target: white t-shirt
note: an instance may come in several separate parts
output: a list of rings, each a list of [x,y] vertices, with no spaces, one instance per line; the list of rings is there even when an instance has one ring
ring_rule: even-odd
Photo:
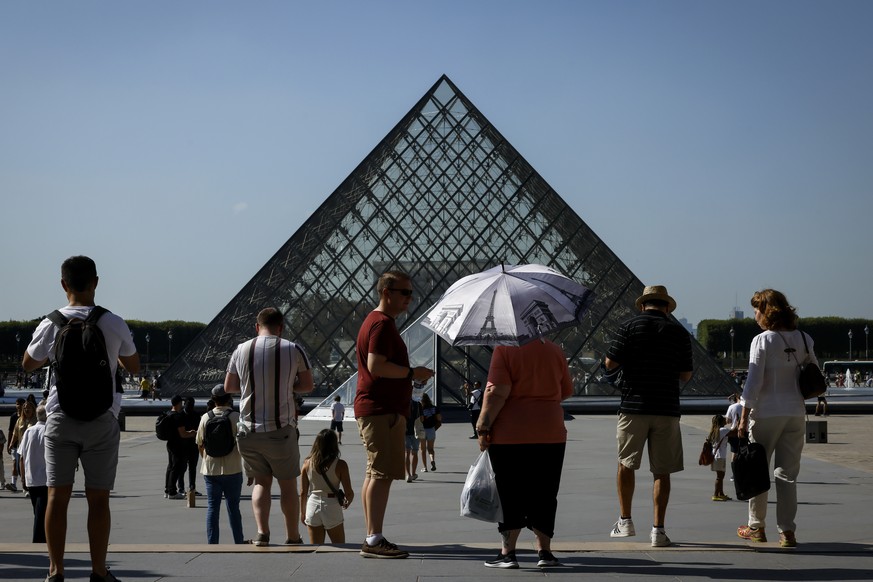
[[[743,406],[742,402],[736,402],[729,406],[725,415],[726,425],[731,429],[736,429],[741,417]]]
[[[725,425],[719,429],[718,436],[719,440],[712,444],[713,451],[715,459],[727,459],[727,450],[728,444],[726,436],[731,430],[729,426]]]
[[[475,411],[481,409],[482,389],[476,389],[471,393],[470,398],[471,410]]]
[[[47,486],[44,438],[45,422],[36,422],[38,423],[30,427],[25,431],[18,448],[18,452],[24,460],[25,464],[25,473],[27,487]]]
[[[332,421],[344,421],[344,416],[345,406],[340,402],[334,401],[331,406],[332,416]]]
[[[111,371],[114,384],[119,355],[126,357],[136,354],[136,348],[129,327],[122,318],[108,311],[99,319],[97,324],[104,336]],[[26,352],[36,361],[49,360],[53,357],[54,342],[58,329],[47,317],[38,324]],[[75,318],[86,319],[93,307],[91,306],[66,306],[59,309],[62,314],[69,319]],[[56,387],[52,379],[49,396],[46,405],[46,410],[48,414],[55,412],[60,408]],[[115,390],[113,404],[111,408],[113,415],[117,418],[121,406],[122,394]]]

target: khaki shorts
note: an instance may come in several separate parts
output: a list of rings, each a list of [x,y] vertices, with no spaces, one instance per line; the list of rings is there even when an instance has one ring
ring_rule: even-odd
[[[357,418],[361,440],[366,450],[367,458],[366,477],[373,479],[386,479],[401,480],[405,479],[405,442],[406,418],[398,414],[384,414]]]
[[[279,480],[288,480],[295,479],[300,473],[300,464],[296,428],[290,424],[278,430],[260,433],[249,433],[244,437],[238,439],[238,447],[244,462],[246,476],[258,476],[269,475]]]
[[[627,414],[620,413],[617,427],[618,457],[619,462],[628,469],[637,470],[641,464],[642,451],[648,441],[649,470],[655,475],[662,475],[682,471],[684,466],[679,417],[651,415]]]

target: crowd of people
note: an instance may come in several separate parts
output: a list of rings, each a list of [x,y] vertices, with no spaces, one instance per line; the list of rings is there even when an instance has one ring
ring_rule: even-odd
[[[331,427],[318,433],[308,455],[301,461],[296,423],[300,396],[314,390],[310,361],[300,345],[283,337],[285,319],[279,310],[268,306],[257,314],[253,338],[239,344],[230,358],[224,382],[212,388],[212,406],[206,415],[195,414],[193,399],[171,398],[174,431],[167,440],[168,462],[163,494],[170,500],[184,497],[186,473],[188,495],[197,495],[195,475],[199,459],[207,497],[206,542],[218,543],[220,505],[223,498],[235,543],[271,544],[270,520],[273,484],[278,485],[284,544],[301,544],[300,523],[306,527],[310,543],[345,541],[342,512],[355,498],[348,467],[339,455],[345,408],[338,399],[332,407]],[[14,455],[13,490],[19,477],[29,490],[34,507],[34,541],[46,540],[49,556],[48,582],[63,581],[66,518],[75,472],[81,465],[89,513],[92,581],[116,580],[105,563],[110,531],[109,492],[113,489],[118,459],[120,391],[114,381],[118,366],[133,374],[139,371],[139,359],[125,320],[95,305],[96,267],[90,258],[78,256],[63,262],[61,283],[69,303],[39,324],[21,362],[25,372],[41,369],[51,358],[58,373],[44,403],[22,401],[5,449]],[[541,337],[521,346],[496,346],[484,389],[479,382],[464,387],[475,438],[492,463],[503,514],[497,528],[502,543],[498,555],[484,564],[492,568],[518,568],[515,547],[523,528],[533,530],[540,568],[560,565],[551,550],[567,434],[561,402],[572,394],[572,383],[563,349]],[[442,421],[441,411],[420,388],[432,378],[434,370],[412,364],[395,319],[408,309],[414,294],[411,278],[401,271],[388,271],[377,281],[378,304],[362,322],[355,347],[359,374],[353,409],[367,461],[360,496],[367,533],[359,553],[365,558],[407,558],[409,552],[388,541],[383,528],[392,484],[396,480],[415,481],[419,454],[423,471],[437,471],[434,442]],[[632,512],[636,473],[646,450],[653,479],[651,546],[672,545],[665,529],[672,474],[684,470],[679,422],[681,385],[693,375],[690,334],[671,317],[677,303],[663,286],[650,286],[635,300],[638,312],[615,330],[603,362],[605,370],[623,372],[617,430],[617,519],[608,534],[618,539],[636,535]],[[799,363],[815,360],[812,338],[797,329],[795,311],[782,293],[768,288],[752,296],[755,318],[763,331],[751,343],[748,377],[725,416],[715,416],[709,438],[716,453],[714,501],[723,501],[727,450],[746,438],[761,443],[775,462],[776,522],[782,547],[795,546],[796,482],[804,439],[804,404],[796,383]],[[88,355],[59,356],[69,327],[100,329],[110,364],[108,389],[87,412],[73,405],[68,394],[74,377],[70,360]],[[765,541],[768,494],[750,499],[747,521],[736,530],[739,537],[754,542]],[[244,479],[252,488],[253,537],[245,539],[239,501]],[[239,396],[239,413],[233,407],[233,396]]]

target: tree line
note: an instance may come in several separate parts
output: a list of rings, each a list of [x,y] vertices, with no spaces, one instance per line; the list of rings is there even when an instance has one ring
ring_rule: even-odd
[[[126,320],[139,353],[145,362],[160,364],[168,364],[172,358],[180,354],[207,325],[202,323],[173,320],[158,322],[148,322],[137,320]],[[24,351],[29,344],[40,319],[25,321],[12,321],[0,322],[0,369],[12,371],[19,365]]]
[[[873,321],[859,318],[819,317],[799,318],[798,328],[808,333],[815,343],[814,350],[819,361],[830,360],[863,360],[873,356],[873,339],[868,334],[873,331]],[[698,325],[698,340],[714,357],[729,359],[732,347],[730,329],[734,330],[733,345],[734,359],[737,367],[745,368],[748,362],[748,352],[752,339],[762,331],[753,318],[720,320],[712,319],[703,320]],[[852,331],[851,342],[849,336]]]

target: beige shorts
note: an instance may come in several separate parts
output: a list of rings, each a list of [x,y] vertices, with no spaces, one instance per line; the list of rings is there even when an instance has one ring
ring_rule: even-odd
[[[357,418],[361,441],[365,448],[367,456],[366,477],[373,479],[386,479],[401,480],[405,479],[405,442],[406,418],[398,414],[385,414]]]
[[[643,450],[647,442],[650,471],[655,475],[662,475],[682,471],[684,466],[679,417],[651,415],[627,414],[620,413],[617,427],[618,459],[621,464],[629,469],[635,470],[639,469]]]
[[[726,472],[726,459],[722,458],[714,459],[710,469],[714,472]]]
[[[295,479],[300,473],[300,463],[296,428],[290,424],[278,430],[261,433],[250,433],[242,438],[238,439],[238,447],[244,462],[245,471],[247,476],[255,476],[270,475],[279,480],[288,480]]]

